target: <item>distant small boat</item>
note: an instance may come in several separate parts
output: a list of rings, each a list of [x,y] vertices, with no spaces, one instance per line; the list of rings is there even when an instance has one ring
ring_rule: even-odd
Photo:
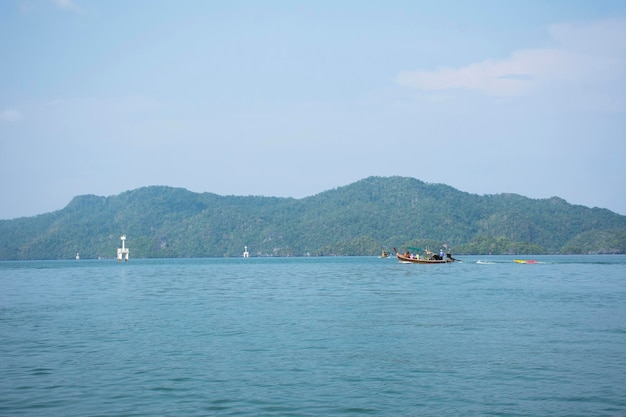
[[[394,251],[398,260],[402,263],[434,264],[438,264],[451,263],[456,261],[456,259],[452,258],[450,253],[447,253],[445,258],[439,255],[426,251],[424,256],[418,256],[412,255],[407,252],[406,254],[401,254],[397,252],[396,248],[394,248]]]
[[[535,260],[527,260],[517,259],[513,261],[516,263],[523,264],[536,264],[539,262]]]
[[[378,257],[381,258],[388,258],[389,256],[388,252],[386,251],[382,251],[381,256]]]

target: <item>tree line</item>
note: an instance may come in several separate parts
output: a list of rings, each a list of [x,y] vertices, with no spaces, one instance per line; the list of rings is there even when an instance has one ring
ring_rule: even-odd
[[[107,197],[89,195],[77,196],[62,210],[31,217],[0,221],[0,259],[71,259],[78,252],[82,258],[113,258],[120,243],[120,236],[125,233],[132,258],[179,257],[239,257],[247,245],[252,256],[302,256],[377,255],[394,247],[412,246],[438,248],[443,244],[460,254],[626,253],[626,217],[605,209],[571,205],[561,198],[533,199],[515,194],[479,195],[462,192],[444,184],[431,184],[407,177],[370,177],[351,184],[301,199],[254,196],[221,196],[210,193],[194,193],[184,189],[161,186],[146,187]]]

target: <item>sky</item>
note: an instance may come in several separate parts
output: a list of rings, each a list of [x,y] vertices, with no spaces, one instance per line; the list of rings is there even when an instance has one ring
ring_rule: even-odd
[[[514,193],[537,199],[558,196],[572,204],[605,208],[626,216],[626,1],[608,0],[341,1],[71,0],[5,0],[0,3],[0,219],[30,216],[62,209],[77,195],[91,194],[107,196],[150,185],[164,185],[223,195],[248,195],[303,198],[371,176],[407,176],[431,183],[442,183],[475,195]]]

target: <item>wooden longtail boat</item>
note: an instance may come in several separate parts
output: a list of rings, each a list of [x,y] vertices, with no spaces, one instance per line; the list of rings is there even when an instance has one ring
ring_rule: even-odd
[[[436,264],[453,263],[456,259],[452,258],[450,253],[447,253],[445,258],[441,258],[440,256],[431,254],[431,256],[418,258],[413,256],[408,255],[404,255],[397,252],[396,248],[394,248],[394,251],[398,260],[402,263],[407,263],[430,264]]]

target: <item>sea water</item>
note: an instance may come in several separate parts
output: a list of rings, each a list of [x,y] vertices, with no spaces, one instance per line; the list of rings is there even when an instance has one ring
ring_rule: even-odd
[[[516,264],[511,257],[466,257],[460,263],[433,265],[402,264],[393,259],[367,257],[132,260],[120,263],[110,260],[0,262],[0,416],[197,416],[214,415],[361,416],[424,416],[461,415],[502,416],[626,416],[626,256],[537,256],[538,264]]]

